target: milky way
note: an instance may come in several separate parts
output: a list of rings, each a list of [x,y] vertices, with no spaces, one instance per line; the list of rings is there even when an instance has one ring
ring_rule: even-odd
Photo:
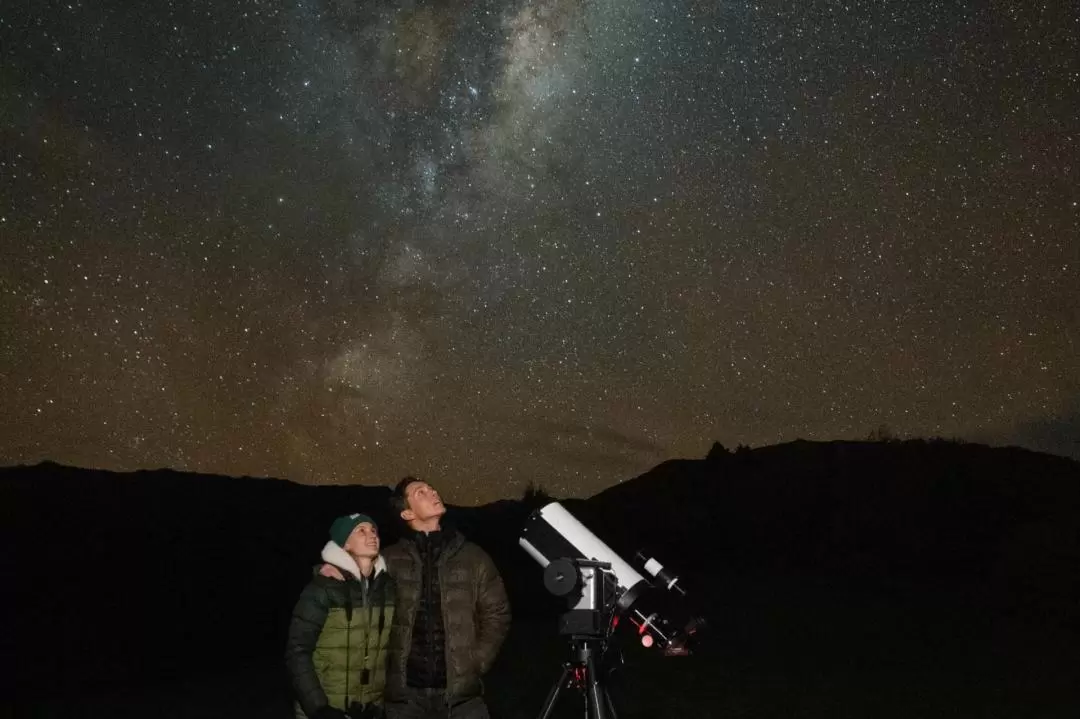
[[[430,478],[461,503],[518,495],[530,481],[563,495],[588,495],[672,457],[701,457],[716,439],[728,446],[880,436],[956,438],[1014,444],[1080,457],[1080,20],[1069,2],[973,7],[941,3],[763,3],[549,0],[408,2],[280,1],[129,3],[25,3],[0,17],[2,160],[0,164],[2,463],[55,462],[120,470],[160,467],[321,483],[389,484],[407,473]]]

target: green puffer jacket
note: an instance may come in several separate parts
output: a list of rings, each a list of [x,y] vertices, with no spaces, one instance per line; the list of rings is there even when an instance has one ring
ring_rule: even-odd
[[[511,618],[509,603],[500,575],[488,554],[454,530],[448,530],[438,561],[438,572],[445,637],[446,693],[448,701],[455,702],[482,694],[481,676],[490,668],[509,629]],[[394,620],[387,672],[386,695],[389,700],[406,699],[406,669],[422,584],[421,558],[415,542],[407,537],[385,549],[383,554],[397,585],[397,609]]]
[[[386,655],[391,627],[394,621],[396,588],[382,557],[376,559],[374,576],[362,580],[356,562],[339,546],[330,541],[322,551],[322,560],[339,568],[346,579],[342,581],[316,575],[303,591],[295,607],[289,629],[285,658],[297,702],[296,715],[299,719],[310,715],[327,705],[344,710],[356,704],[382,705],[386,676]]]

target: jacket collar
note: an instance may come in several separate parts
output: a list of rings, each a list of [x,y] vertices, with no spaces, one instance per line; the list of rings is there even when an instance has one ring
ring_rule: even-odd
[[[324,562],[331,564],[350,574],[359,580],[363,578],[360,570],[355,560],[339,545],[332,541],[328,541],[322,550],[321,557]],[[372,578],[376,577],[387,569],[386,561],[381,554],[375,558]]]
[[[445,522],[439,531],[443,534],[441,547],[440,558],[449,556],[456,552],[464,543],[465,539],[463,535],[451,526],[446,526]],[[419,536],[424,533],[409,529],[402,535],[401,540],[410,552],[419,558]]]

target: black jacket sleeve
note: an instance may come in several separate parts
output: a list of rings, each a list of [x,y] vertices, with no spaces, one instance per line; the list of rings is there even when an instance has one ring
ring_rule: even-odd
[[[479,557],[478,576],[478,591],[476,613],[478,638],[476,649],[480,665],[480,673],[486,673],[493,663],[508,632],[511,621],[511,615],[509,603],[502,580],[494,563],[483,550],[478,550]]]
[[[295,606],[289,628],[285,656],[285,661],[295,695],[304,713],[310,717],[329,703],[316,673],[313,658],[313,652],[327,617],[329,601],[325,590],[312,581],[305,588]]]

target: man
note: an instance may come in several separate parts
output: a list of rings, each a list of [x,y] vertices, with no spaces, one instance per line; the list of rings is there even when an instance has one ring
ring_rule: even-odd
[[[337,518],[330,527],[330,540],[322,550],[323,561],[339,570],[339,581],[317,574],[303,591],[295,607],[289,629],[286,653],[286,663],[296,697],[296,716],[300,719],[377,719],[384,716],[383,697],[386,680],[386,659],[391,625],[394,620],[395,586],[386,569],[386,561],[379,555],[380,543],[377,525],[368,515],[357,513]]]
[[[392,626],[386,684],[386,719],[487,719],[488,711],[482,697],[482,677],[491,666],[510,626],[510,609],[501,577],[488,554],[453,529],[441,525],[446,509],[437,491],[427,483],[408,476],[396,485],[390,503],[409,528],[401,540],[385,550],[385,558],[398,586],[397,607]]]

